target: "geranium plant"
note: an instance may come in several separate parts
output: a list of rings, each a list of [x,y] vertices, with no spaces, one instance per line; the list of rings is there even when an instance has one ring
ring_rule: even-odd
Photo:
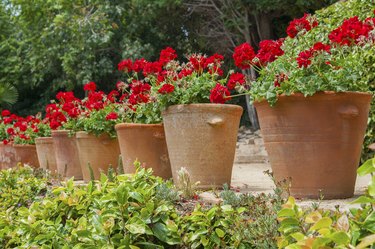
[[[10,113],[10,112],[6,110],[2,112],[2,117],[0,127],[0,133],[3,144],[13,143],[14,144],[35,144],[35,138],[40,137],[46,137],[51,135],[51,130],[48,123],[48,119],[41,119],[41,115],[40,113],[34,116],[30,115],[25,118]]]
[[[295,93],[301,93],[308,97],[320,91],[333,91],[337,92],[350,91],[359,91],[364,92],[369,90],[369,83],[375,82],[375,74],[373,70],[375,51],[375,22],[374,13],[370,14],[361,20],[357,15],[344,20],[340,25],[327,30],[328,25],[320,24],[321,20],[306,13],[302,18],[292,21],[287,29],[288,36],[285,40],[273,41],[264,41],[260,43],[260,48],[257,55],[249,44],[242,44],[236,48],[233,57],[237,66],[242,69],[253,67],[259,72],[259,77],[251,83],[250,93],[253,101],[267,100],[273,106],[277,100],[277,96],[282,94],[289,95]]]
[[[198,54],[187,55],[185,63],[177,60],[177,55],[174,49],[167,47],[160,52],[159,61],[149,62],[143,59],[132,61],[128,59],[121,61],[118,66],[119,70],[127,74],[127,80],[131,90],[128,100],[150,102],[154,105],[139,106],[143,112],[145,107],[152,107],[153,113],[160,113],[161,110],[171,105],[180,104],[205,103],[224,103],[230,100],[232,96],[230,91],[235,89],[239,90],[245,83],[245,77],[243,74],[230,71],[229,75],[225,77],[221,68],[224,60],[222,55],[216,54],[209,56]],[[146,89],[147,95],[143,94],[141,90],[133,90],[135,89]],[[161,116],[153,118],[157,121],[161,121]]]

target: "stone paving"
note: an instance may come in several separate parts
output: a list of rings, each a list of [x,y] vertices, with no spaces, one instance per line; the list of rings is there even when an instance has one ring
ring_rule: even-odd
[[[253,193],[256,194],[262,192],[269,193],[273,192],[274,185],[270,177],[262,172],[271,169],[268,159],[267,153],[264,147],[263,140],[259,131],[253,132],[245,127],[241,127],[239,132],[234,165],[232,175],[232,187],[239,187],[241,192]],[[366,187],[370,181],[370,176],[365,177],[357,177],[357,180],[355,190],[355,196],[349,199],[333,200],[323,200],[321,203],[321,207],[325,208],[334,209],[336,205],[340,205],[340,210],[347,210],[354,205],[350,205],[349,203],[360,195],[363,194]],[[308,206],[317,201],[318,200],[299,200],[301,206]]]

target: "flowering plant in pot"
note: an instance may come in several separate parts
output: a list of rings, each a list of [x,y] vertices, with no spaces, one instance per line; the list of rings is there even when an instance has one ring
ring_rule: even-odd
[[[61,136],[65,142],[60,142],[61,146],[67,143],[72,143],[71,139],[67,138],[67,130],[71,133],[75,133],[76,150],[74,148],[61,154],[78,154],[78,157],[83,179],[88,182],[92,177],[98,180],[101,170],[107,171],[111,167],[117,168],[120,153],[114,127],[118,118],[116,110],[121,108],[120,103],[117,103],[118,92],[114,91],[108,94],[97,90],[95,82],[90,82],[84,85],[84,89],[88,96],[81,100],[75,97],[73,93],[69,92],[62,92],[57,95],[58,102],[50,104],[47,108],[47,114],[51,121],[51,126],[65,130],[63,135],[61,132],[53,132],[54,136],[57,142]],[[71,170],[74,171],[75,166],[68,162]],[[67,162],[66,156],[62,161]],[[60,171],[64,170],[61,164]],[[63,159],[63,155],[59,156]],[[78,174],[79,172],[70,174]]]
[[[250,95],[257,109],[265,144],[276,179],[292,178],[291,193],[298,197],[320,197],[320,190],[326,198],[345,198],[353,195],[357,169],[372,95],[367,93],[375,78],[375,74],[372,69],[374,61],[375,50],[374,39],[375,35],[374,14],[363,8],[360,13],[361,18],[357,16],[339,16],[334,23],[326,23],[325,12],[313,16],[306,14],[301,18],[292,21],[287,29],[288,38],[281,41],[262,41],[257,55],[249,44],[243,44],[237,47],[234,54],[235,63],[242,69],[252,67],[258,70],[259,78],[251,83]],[[264,53],[269,60],[262,60]],[[266,53],[262,50],[267,48]]]
[[[35,167],[39,167],[39,163],[35,144],[38,137],[49,136],[50,134],[50,130],[46,120],[41,120],[41,114],[38,114],[35,116],[30,115],[25,118],[12,114],[2,120],[6,124],[6,129],[7,137],[4,141],[12,144],[14,149],[16,161],[29,164]]]
[[[161,51],[158,61],[148,62],[142,59],[133,61],[126,59],[119,64],[119,69],[130,75],[129,84],[150,84],[150,100],[154,103],[153,108],[157,110],[161,110],[174,182],[178,182],[178,171],[183,167],[187,168],[194,182],[200,182],[200,188],[221,187],[225,183],[230,184],[238,125],[243,108],[233,105],[221,105],[231,99],[230,90],[241,87],[245,82],[245,77],[241,74],[232,72],[229,76],[223,78],[223,72],[221,68],[224,57],[217,54],[210,56],[195,54],[188,56],[186,62],[178,62],[176,51],[169,47]]]

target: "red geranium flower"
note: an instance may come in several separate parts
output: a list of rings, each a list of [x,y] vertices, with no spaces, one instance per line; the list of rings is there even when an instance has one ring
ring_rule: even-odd
[[[4,109],[1,113],[2,117],[5,117],[10,116],[11,112],[10,111],[5,109],[5,111]]]
[[[315,52],[322,51],[326,51],[324,52],[330,53],[330,47],[331,49],[330,45],[323,44],[322,42],[318,42],[314,44],[312,48],[314,51]]]
[[[13,128],[11,127],[9,127],[6,132],[10,135],[15,135],[15,132]]]
[[[311,23],[308,19],[308,18],[312,18],[310,14],[306,14],[306,12],[303,17],[298,19],[294,19],[294,20],[290,22],[289,26],[287,28],[287,32],[288,36],[292,38],[296,37],[299,32],[303,30],[310,31],[311,29],[312,28],[317,26],[318,24],[318,23],[315,18]]]
[[[346,45],[351,46],[349,45],[357,44],[360,40],[361,36],[367,38],[369,34],[369,33],[374,27],[368,23],[360,21],[357,15],[353,17],[344,21],[341,26],[331,32],[328,36],[331,42],[336,43],[340,45]]]
[[[238,68],[245,69],[250,68],[250,66],[252,63],[253,58],[254,60],[255,54],[254,50],[251,45],[247,43],[243,43],[235,48],[234,52],[233,57],[235,64]]]
[[[298,65],[301,69],[301,67],[305,67],[307,68],[311,63],[311,59],[313,56],[313,51],[310,49],[300,52],[297,58]]]
[[[118,70],[121,71],[128,73],[132,71],[133,67],[133,63],[132,63],[131,59],[125,59],[118,63]]]
[[[159,60],[163,65],[165,65],[169,62],[177,57],[176,51],[173,48],[169,47],[164,48],[166,49],[161,50]]]
[[[84,85],[84,90],[87,91],[95,91],[97,87],[96,86],[95,82],[90,82]]]
[[[166,83],[168,84],[163,84],[161,88],[158,91],[158,93],[163,94],[167,94],[173,92],[175,88],[174,85],[170,84]]]
[[[245,83],[245,76],[241,73],[235,73],[231,74],[228,81],[227,86],[229,90],[233,90],[236,86],[237,85],[244,85]]]
[[[114,112],[109,113],[106,117],[106,120],[116,120],[118,118],[118,114]]]
[[[283,55],[284,53],[285,52],[281,49],[282,43],[283,45],[283,40],[280,39],[275,41],[273,40],[264,40],[259,43],[259,47],[260,47],[256,56],[259,60],[260,64],[260,66],[264,66],[268,63],[273,62],[279,56]]]
[[[215,87],[210,91],[210,102],[213,103],[219,103],[223,104],[227,101],[231,99],[229,90],[224,86],[219,83],[217,83]]]
[[[135,72],[141,72],[139,71],[143,70],[144,67],[147,62],[144,58],[139,59],[135,60],[132,66],[132,70]]]

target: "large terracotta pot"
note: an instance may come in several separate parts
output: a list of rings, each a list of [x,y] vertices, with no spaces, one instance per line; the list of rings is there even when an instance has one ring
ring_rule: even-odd
[[[40,168],[44,169],[48,169],[51,173],[56,174],[57,172],[57,166],[56,162],[54,145],[52,137],[40,137],[35,139],[36,149]]]
[[[76,145],[75,136],[69,136],[69,130],[56,130],[52,132],[52,136],[54,144],[55,150],[55,154],[57,167],[57,171],[62,177],[69,178],[74,177],[75,180],[83,180],[82,172],[79,159],[78,150]]]
[[[344,198],[353,196],[356,177],[356,170],[359,164],[361,149],[366,128],[371,98],[371,94],[350,92],[341,93],[327,92],[321,92],[309,97],[304,97],[301,93],[290,96],[280,96],[275,106],[271,108],[266,101],[254,103],[258,112],[261,130],[274,175],[277,181],[291,178],[291,194],[296,197],[318,198],[320,190],[325,199]]]
[[[79,155],[80,163],[84,181],[91,181],[90,173],[88,165],[90,165],[94,173],[94,177],[97,181],[100,177],[100,172],[107,174],[108,169],[111,167],[116,170],[117,168],[120,152],[118,143],[118,139],[112,139],[106,135],[102,135],[98,137],[81,131],[76,133],[76,141]]]
[[[0,169],[6,169],[14,167],[18,164],[17,163],[14,147],[10,144],[4,145],[3,143],[0,143]]]
[[[39,163],[37,154],[36,147],[35,145],[21,144],[15,144],[13,146],[15,153],[15,158],[17,162],[22,162],[20,163],[27,164],[35,168],[39,168]]]
[[[215,188],[222,188],[225,183],[230,185],[239,124],[240,118],[243,110],[240,106],[223,104],[191,104],[189,105],[176,105],[168,107],[163,113],[163,119],[169,155],[171,163],[172,173],[174,182],[178,184],[178,172],[182,167],[186,168],[190,175],[192,183],[199,182],[198,188],[204,189]]]
[[[170,179],[172,176],[165,136],[163,124],[144,124],[122,123],[115,126],[120,147],[124,170],[125,173],[135,173],[134,161],[138,160],[141,164],[142,162],[146,168],[152,168],[155,175],[159,176],[165,179]]]

